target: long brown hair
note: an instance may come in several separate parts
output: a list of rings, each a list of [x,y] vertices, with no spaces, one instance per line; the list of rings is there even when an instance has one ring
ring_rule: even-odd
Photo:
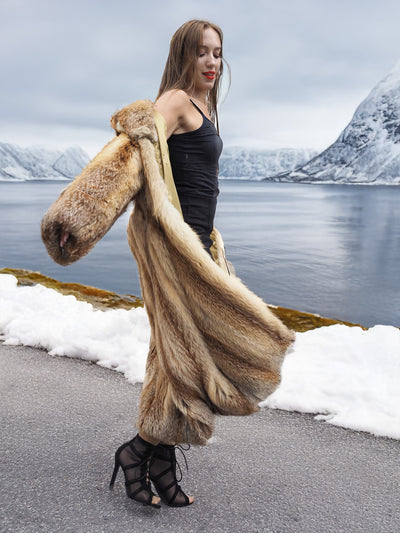
[[[208,106],[211,119],[216,122],[218,128],[218,120],[217,105],[219,97],[224,61],[222,53],[223,33],[220,27],[210,22],[201,20],[192,20],[183,24],[174,34],[171,40],[169,53],[162,78],[158,94],[157,99],[165,92],[172,89],[181,89],[189,93],[194,89],[194,79],[197,60],[200,49],[201,38],[205,29],[212,28],[218,35],[221,42],[221,61],[220,68],[216,76],[215,84],[208,94]],[[229,74],[230,76],[230,70],[229,66],[225,61]]]

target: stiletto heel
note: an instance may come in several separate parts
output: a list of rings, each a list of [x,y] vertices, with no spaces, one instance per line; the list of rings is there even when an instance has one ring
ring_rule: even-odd
[[[138,434],[134,439],[121,445],[115,453],[115,461],[114,468],[109,487],[112,491],[116,479],[119,468],[121,467],[125,476],[125,483],[126,493],[129,498],[145,505],[151,506],[155,508],[160,508],[160,504],[153,501],[154,495],[151,486],[148,472],[149,460],[154,449],[153,445],[144,441]]]
[[[113,488],[116,478],[118,471],[120,467],[120,463],[117,454],[118,454],[118,450],[115,455],[115,464],[114,469],[110,483],[109,487],[111,491]]]
[[[182,472],[179,465],[176,460],[175,446],[171,445],[159,445],[155,447],[150,461],[149,470],[150,479],[153,483],[158,494],[165,504],[171,507],[181,507],[190,505],[192,503],[183,491],[178,483],[182,478]],[[180,479],[178,480],[176,474],[176,467],[178,466],[180,473]],[[182,448],[178,447],[181,451],[183,454]],[[187,467],[186,459],[184,455],[185,462]]]

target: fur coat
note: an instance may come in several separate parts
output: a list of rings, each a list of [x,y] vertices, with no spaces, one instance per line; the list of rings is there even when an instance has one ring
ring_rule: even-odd
[[[266,304],[226,270],[220,237],[216,231],[217,249],[214,262],[204,249],[198,236],[183,220],[171,186],[167,187],[162,175],[165,171],[165,139],[156,127],[152,103],[148,101],[139,101],[124,108],[113,116],[112,123],[118,136],[106,146],[61,195],[42,220],[42,236],[51,256],[62,264],[68,264],[85,254],[105,233],[130,201],[134,199],[134,208],[128,224],[128,242],[138,265],[142,294],[151,327],[151,337],[137,423],[139,430],[165,443],[184,443],[205,444],[212,434],[215,415],[248,415],[258,410],[258,403],[275,390],[279,383],[281,363],[295,336],[269,309]]]

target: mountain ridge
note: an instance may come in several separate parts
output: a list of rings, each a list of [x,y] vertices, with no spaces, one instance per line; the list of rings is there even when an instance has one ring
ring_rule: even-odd
[[[222,179],[229,179],[238,178],[254,180],[261,180],[270,175],[296,168],[305,163],[317,154],[317,151],[310,149],[284,148],[274,149],[250,149],[236,146],[224,148],[220,158],[220,168],[219,177]]]
[[[32,146],[23,148],[16,144],[0,142],[0,181],[23,181],[30,180],[63,179],[67,180],[72,179],[81,172],[91,159],[79,146],[70,147],[65,150],[52,150],[42,146]],[[241,147],[228,147],[223,150],[220,160],[220,179],[232,179],[237,178],[255,180],[260,180],[269,175],[292,169],[306,162],[318,152],[308,149],[302,149],[286,148],[265,150],[259,149],[248,149]]]
[[[400,61],[372,90],[368,95],[357,107],[351,120],[341,133],[336,141],[325,150],[300,167],[266,178],[272,181],[281,181],[305,183],[330,183],[384,185],[400,185]]]
[[[20,181],[53,179],[66,180],[72,179],[81,172],[83,168],[87,165],[90,159],[84,150],[78,146],[71,146],[64,150],[51,149],[41,146],[32,146],[23,148],[16,144],[0,142],[0,181]]]

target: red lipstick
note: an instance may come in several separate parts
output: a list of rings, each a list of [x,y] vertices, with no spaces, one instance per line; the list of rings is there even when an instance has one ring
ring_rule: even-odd
[[[215,72],[213,71],[206,71],[208,72],[204,72],[203,75],[205,75],[208,79],[213,80],[215,76]]]

